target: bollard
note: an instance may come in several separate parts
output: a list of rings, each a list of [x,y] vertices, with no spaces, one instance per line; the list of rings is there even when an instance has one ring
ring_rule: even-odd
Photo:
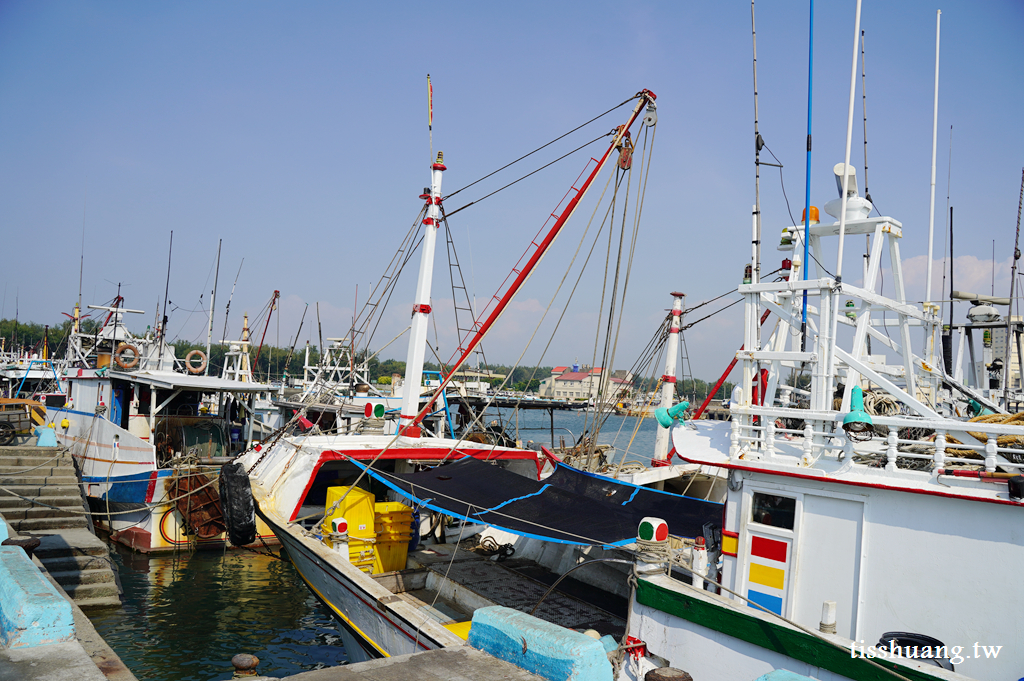
[[[651,670],[647,672],[644,677],[644,681],[693,681],[691,675],[685,671],[673,668],[666,667]]]
[[[0,545],[21,547],[25,551],[30,561],[33,557],[33,553],[36,548],[38,548],[41,542],[40,539],[33,537],[27,538],[8,538],[0,542]]]
[[[255,656],[250,654],[239,653],[232,657],[231,662],[235,670],[232,678],[240,678],[253,677],[257,675],[256,669],[259,663],[259,659]]]

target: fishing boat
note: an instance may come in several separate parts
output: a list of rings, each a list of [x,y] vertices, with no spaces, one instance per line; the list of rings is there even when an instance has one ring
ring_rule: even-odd
[[[67,384],[67,396],[59,406],[48,407],[46,420],[56,431],[57,440],[72,452],[95,526],[120,543],[142,552],[177,551],[187,547],[222,548],[227,540],[218,490],[218,468],[243,449],[251,435],[252,414],[249,398],[271,387],[251,381],[204,376],[208,357],[197,349],[181,360],[159,332],[136,337],[125,326],[124,315],[143,312],[126,308],[120,295],[109,306],[89,306],[108,314],[97,333],[83,333],[76,325],[70,337],[67,366],[60,378]],[[275,541],[268,527],[259,528],[260,539]]]
[[[744,348],[758,348],[757,331],[762,310],[777,318],[775,330],[758,349],[738,352],[743,378],[731,397],[731,421],[667,420],[674,454],[689,463],[728,471],[724,526],[708,547],[709,559],[683,579],[672,575],[670,558],[638,580],[628,634],[646,643],[648,652],[699,678],[754,678],[778,667],[817,678],[1014,678],[1024,666],[1024,651],[1019,630],[1024,596],[987,578],[957,579],[953,565],[965,559],[996,567],[1024,562],[1022,448],[1024,429],[1017,418],[986,399],[985,415],[967,420],[967,406],[981,396],[943,372],[935,341],[941,324],[935,304],[916,305],[906,298],[900,248],[904,225],[890,216],[869,217],[873,205],[858,194],[855,170],[843,162],[834,168],[840,195],[824,207],[837,221],[789,227],[781,249],[792,270],[784,281],[741,284],[745,306]],[[805,279],[802,264],[805,243],[820,262],[824,240],[867,234],[871,244],[863,286],[836,279],[819,268]],[[891,267],[893,295],[878,291],[883,261]],[[868,337],[900,361],[867,352]],[[810,374],[808,391],[789,384],[799,374]],[[809,301],[806,328],[801,313],[805,292]],[[915,353],[912,340],[924,336],[925,348]]]
[[[622,546],[634,542],[638,523],[649,509],[662,505],[690,537],[701,534],[707,524],[721,516],[720,503],[691,499],[580,471],[559,463],[551,454],[452,437],[449,432],[423,428],[423,418],[532,271],[602,169],[611,164],[613,152],[632,149],[625,143],[630,127],[644,114],[644,125],[654,126],[654,94],[641,91],[627,123],[614,129],[610,145],[599,159],[594,158],[514,270],[508,286],[479,317],[472,334],[425,405],[419,406],[420,382],[430,308],[430,276],[441,202],[442,156],[432,165],[431,185],[422,196],[426,204],[422,259],[414,304],[402,407],[396,435],[284,435],[271,444],[246,453],[237,462],[248,475],[257,513],[274,531],[303,580],[343,623],[342,636],[352,661],[465,644],[473,617],[495,605],[528,612],[537,605],[537,615],[572,636],[581,636],[571,629],[591,629],[598,635],[620,635],[626,627],[627,570],[595,571],[591,578],[607,584],[608,604],[560,593],[545,602],[545,575],[555,579],[573,568],[580,556],[618,556]],[[412,518],[416,508],[464,520],[448,544],[442,528],[438,541],[417,547],[421,524]],[[456,542],[488,527],[480,553],[468,552]],[[515,560],[498,563],[490,557],[515,553]],[[633,562],[621,556],[601,564]]]

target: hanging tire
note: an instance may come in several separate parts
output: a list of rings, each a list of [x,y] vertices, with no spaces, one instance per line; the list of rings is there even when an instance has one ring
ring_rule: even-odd
[[[219,487],[223,517],[231,543],[235,546],[244,546],[254,543],[256,535],[255,503],[252,494],[248,475],[243,466],[237,463],[222,465],[219,482]]]
[[[202,350],[195,349],[188,353],[185,358],[185,365],[188,372],[195,375],[202,374],[207,367],[208,359],[206,354]],[[200,357],[200,364],[197,366],[193,365],[192,360],[196,357]]]
[[[141,358],[141,354],[138,348],[133,344],[122,342],[117,347],[114,354],[114,360],[117,366],[126,370],[131,369],[138,365]],[[131,359],[129,360],[125,358],[126,353]]]
[[[0,446],[6,446],[12,443],[15,437],[16,431],[13,425],[7,422],[0,422]]]

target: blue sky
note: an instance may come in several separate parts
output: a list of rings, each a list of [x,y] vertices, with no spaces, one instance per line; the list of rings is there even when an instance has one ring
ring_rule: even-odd
[[[431,73],[435,90],[434,148],[445,151],[447,194],[648,87],[658,95],[659,122],[616,365],[627,366],[647,342],[678,289],[694,304],[735,287],[749,258],[750,209],[754,198],[750,9],[746,3],[269,3],[6,2],[0,3],[0,218],[5,239],[3,316],[13,317],[16,290],[23,320],[54,323],[75,304],[84,216],[85,242],[84,302],[109,301],[120,281],[129,306],[147,311],[134,325],[151,324],[165,285],[168,233],[174,229],[170,335],[205,340],[204,312],[188,312],[208,302],[218,238],[224,238],[215,335],[223,328],[223,306],[241,259],[245,259],[232,307],[231,334],[238,334],[242,311],[258,314],[277,288],[284,301],[267,339],[285,346],[295,333],[304,304],[320,302],[324,338],[346,334],[358,285],[360,305],[420,209],[419,192],[429,180],[425,74]],[[943,9],[935,259],[942,259],[950,126],[953,131],[951,202],[956,207],[957,288],[989,291],[994,239],[997,294],[1006,295],[1024,150],[1024,74],[1018,59],[1024,7],[1020,2],[868,2],[862,12],[867,41],[870,189],[879,211],[903,221],[910,297],[923,298],[929,191],[935,10]],[[757,5],[760,132],[784,165],[785,189],[797,220],[803,203],[807,83],[807,3],[783,2]],[[451,218],[467,282],[480,300],[490,297],[587,160],[580,154]],[[819,2],[816,10],[812,203],[820,206],[837,195],[830,168],[843,158],[855,3]],[[507,363],[518,358],[576,247],[593,206],[588,204],[567,228],[487,343],[489,359]],[[601,273],[594,268],[585,277],[544,363],[588,362],[593,352]],[[697,377],[714,378],[741,342],[738,307],[687,332],[689,354]],[[626,120],[623,109],[445,205],[451,211]],[[777,268],[776,234],[790,223],[776,168],[763,168],[762,191],[766,272]],[[439,248],[434,295],[442,357],[454,350],[446,260]],[[407,324],[415,277],[403,277],[374,345],[379,347]],[[859,85],[851,161],[864,180]],[[523,361],[536,362],[552,326],[544,325]],[[404,358],[400,342],[383,354]],[[855,259],[863,242],[847,245]]]

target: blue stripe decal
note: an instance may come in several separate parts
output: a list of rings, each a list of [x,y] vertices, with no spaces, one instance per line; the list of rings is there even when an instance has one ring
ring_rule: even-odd
[[[149,481],[153,470],[144,472],[125,475],[109,476],[82,476],[82,483],[106,483],[108,480],[112,482],[129,481]],[[169,477],[174,473],[173,469],[162,469],[157,471],[158,478]]]
[[[378,472],[362,464],[351,457],[349,461],[389,488],[418,505],[446,515],[460,518],[469,522],[480,522],[479,518],[472,518],[454,513],[450,510],[433,503],[433,498],[422,499],[412,495],[407,491],[397,486]],[[580,541],[565,540],[512,529],[496,523],[488,523],[490,526],[510,532],[517,535],[549,542],[574,545],[580,545]],[[603,545],[615,547],[636,542],[636,538],[628,538],[620,541]]]
[[[545,484],[541,489],[534,493],[507,500],[492,508],[482,510],[475,513],[474,515],[479,515],[497,510],[511,503],[539,495],[543,493],[551,485]]]
[[[620,505],[624,506],[629,503],[635,498],[638,493],[640,488],[636,487],[633,491],[629,498]]]
[[[747,598],[753,603],[755,603],[779,615],[782,615],[782,601],[781,597],[776,596],[757,591],[753,589],[748,589]]]

